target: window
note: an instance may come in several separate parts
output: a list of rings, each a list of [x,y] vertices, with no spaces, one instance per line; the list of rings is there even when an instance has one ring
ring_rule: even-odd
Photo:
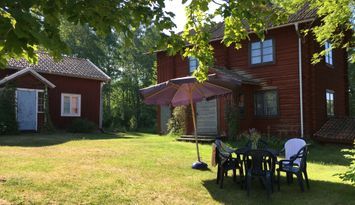
[[[275,61],[274,60],[274,51],[273,40],[271,39],[269,39],[264,41],[252,42],[251,45],[251,56],[250,54],[251,63],[252,65],[259,64],[267,63]]]
[[[331,43],[327,41],[325,44],[325,60],[326,64],[333,65],[333,54],[332,45]]]
[[[334,110],[334,96],[335,92],[332,90],[326,90],[326,104],[327,116],[333,116],[335,115]]]
[[[63,94],[62,92],[61,99],[61,116],[67,116],[76,117],[80,117],[81,113],[81,95],[77,94]]]
[[[37,99],[38,103],[38,107],[37,110],[38,108],[38,113],[43,113],[44,111],[44,92],[42,91],[38,91],[37,94],[38,98]]]
[[[278,115],[278,95],[276,90],[271,90],[267,91],[262,91],[255,93],[254,100],[254,112],[255,116],[273,117]]]
[[[193,57],[189,57],[189,72],[190,74],[194,72],[197,68],[198,67],[198,63],[197,59]]]

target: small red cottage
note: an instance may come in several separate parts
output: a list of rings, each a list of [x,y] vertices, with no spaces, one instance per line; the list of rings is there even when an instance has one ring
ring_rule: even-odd
[[[44,116],[44,91],[47,86],[48,90],[48,97],[49,113],[54,126],[58,128],[63,129],[70,125],[73,119],[83,118],[95,123],[98,128],[102,128],[102,85],[111,79],[95,65],[90,60],[72,57],[64,57],[58,63],[50,56],[46,53],[41,52],[39,55],[38,65],[32,65],[23,59],[19,60],[9,60],[7,69],[0,69],[0,87],[5,85],[8,81],[14,83],[16,87],[17,117],[18,124],[21,131],[37,131],[43,126]]]
[[[305,7],[290,17],[285,24],[269,28],[266,34],[266,39],[262,42],[255,34],[249,33],[250,41],[241,41],[242,49],[236,50],[233,45],[227,47],[221,43],[224,32],[224,24],[220,23],[211,33],[212,39],[210,43],[214,50],[215,65],[209,70],[222,78],[231,77],[241,81],[241,86],[229,86],[234,92],[232,98],[237,100],[236,106],[240,109],[240,119],[238,123],[241,131],[245,131],[251,128],[255,128],[261,132],[284,136],[311,136],[320,129],[325,122],[331,118],[348,116],[348,93],[347,54],[345,49],[338,49],[328,50],[332,46],[328,41],[324,46],[320,46],[311,34],[304,37],[300,32],[304,29],[320,24],[315,12]],[[233,122],[226,117],[226,105],[229,99],[220,99],[196,103],[197,117],[197,132],[201,135],[222,135],[228,132],[228,123]],[[157,74],[158,83],[174,78],[191,75],[198,65],[197,59],[192,58],[184,58],[180,55],[170,56],[164,51],[157,51]],[[171,108],[162,105],[158,110],[158,128],[161,133],[166,132],[166,124],[171,114]],[[311,61],[313,54],[326,49],[326,55],[320,63],[313,65]],[[187,132],[191,134],[191,123],[188,123]]]

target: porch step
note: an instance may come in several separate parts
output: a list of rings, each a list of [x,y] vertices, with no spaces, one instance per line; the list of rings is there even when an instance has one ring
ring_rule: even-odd
[[[214,136],[202,135],[198,135],[197,138],[198,138],[198,142],[205,143],[211,143],[215,141],[216,137]],[[181,137],[177,138],[177,141],[194,142],[195,142],[195,137],[192,135],[182,135]]]

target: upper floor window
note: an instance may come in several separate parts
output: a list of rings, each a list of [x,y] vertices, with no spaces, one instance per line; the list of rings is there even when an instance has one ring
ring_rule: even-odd
[[[332,45],[331,43],[327,41],[325,44],[325,62],[330,65],[333,65],[333,54]]]
[[[68,94],[62,93],[61,96],[61,116],[78,117],[80,117],[81,113],[81,95],[79,94]]]
[[[198,65],[198,60],[194,57],[189,57],[189,71],[190,75],[192,73],[197,69]]]
[[[327,116],[333,116],[335,115],[334,110],[334,100],[335,102],[334,96],[335,92],[332,90],[326,90],[326,104]]]
[[[254,98],[254,112],[255,116],[264,117],[273,117],[278,115],[278,95],[276,90],[268,90],[266,91],[260,91],[255,93]]]
[[[274,62],[274,46],[272,38],[267,40],[263,41],[252,42],[251,45],[250,57],[252,66],[253,65],[260,64]]]

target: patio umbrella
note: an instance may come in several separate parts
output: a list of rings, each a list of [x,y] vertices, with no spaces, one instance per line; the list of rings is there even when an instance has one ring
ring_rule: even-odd
[[[194,103],[202,101],[206,99],[210,99],[219,96],[228,94],[232,92],[230,89],[223,87],[213,83],[212,79],[216,77],[215,75],[209,75],[209,80],[202,83],[198,82],[195,77],[185,77],[172,79],[162,83],[145,88],[141,89],[140,92],[142,95],[146,104],[157,105],[170,105],[174,106],[187,105],[191,104],[193,122],[195,143],[196,143],[197,159],[198,161],[193,164],[192,168],[199,169],[203,169],[207,168],[207,164],[202,162],[200,156],[197,135],[197,129],[196,124]]]

